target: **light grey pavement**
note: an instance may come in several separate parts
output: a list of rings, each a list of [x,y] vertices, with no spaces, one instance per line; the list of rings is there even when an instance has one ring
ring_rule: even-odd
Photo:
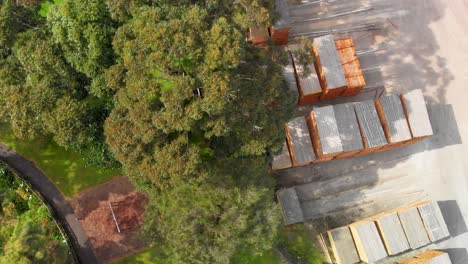
[[[45,202],[53,209],[54,213],[53,218],[64,228],[71,243],[70,247],[76,257],[79,263],[88,264],[97,263],[97,260],[93,252],[91,244],[82,227],[75,215],[71,206],[62,194],[52,182],[48,179],[46,175],[31,162],[5,145],[0,142],[0,161],[4,162],[5,164],[19,176],[30,184],[36,191],[40,193]]]
[[[423,89],[435,135],[431,138],[405,148],[352,159],[335,161],[282,171],[277,176],[281,187],[309,183],[302,186],[298,196],[303,202],[304,214],[324,218],[327,226],[331,228],[364,218],[401,205],[424,199],[438,200],[451,232],[451,238],[429,247],[449,251],[453,263],[468,263],[468,108],[468,38],[468,0],[336,0],[291,9],[297,21],[310,17],[332,18],[294,24],[292,33],[323,32],[332,29],[353,28],[370,24],[378,25],[380,30],[355,32],[339,32],[336,37],[351,35],[357,39],[356,47],[361,51],[374,50],[379,51],[360,55],[361,63],[370,87],[385,85],[387,93],[399,93],[415,89]],[[374,93],[368,92],[356,97],[336,100],[325,104],[367,99],[373,97]],[[354,11],[358,12],[342,16],[332,17],[336,14]]]

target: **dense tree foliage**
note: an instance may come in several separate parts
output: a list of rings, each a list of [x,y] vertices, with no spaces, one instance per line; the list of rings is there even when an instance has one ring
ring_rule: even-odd
[[[46,208],[35,195],[28,190],[28,186],[24,184],[2,165],[0,164],[0,236],[0,263],[48,263],[69,263],[70,257],[67,246],[62,240],[59,231],[50,217]]]
[[[273,193],[273,183],[268,170],[270,153],[278,150],[284,138],[283,125],[293,112],[293,101],[281,75],[282,65],[286,57],[282,48],[273,46],[261,49],[245,42],[245,33],[251,25],[267,26],[271,23],[273,0],[206,0],[200,1],[178,0],[84,0],[65,0],[49,8],[46,20],[34,13],[35,9],[10,0],[3,0],[0,12],[0,82],[0,119],[10,125],[18,137],[52,136],[59,145],[81,151],[89,158],[89,163],[115,167],[114,157],[122,164],[127,174],[140,190],[148,194],[150,200],[143,232],[146,238],[163,246],[163,254],[168,263],[227,263],[234,253],[246,248],[254,255],[272,247],[280,220]]]

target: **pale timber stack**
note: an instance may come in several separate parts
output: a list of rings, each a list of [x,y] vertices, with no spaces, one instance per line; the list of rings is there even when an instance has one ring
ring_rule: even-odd
[[[359,124],[363,141],[364,143],[365,149],[358,154],[360,155],[372,153],[376,151],[384,146],[388,144],[387,140],[384,133],[380,120],[378,116],[374,101],[365,101],[363,102],[355,103],[354,106]]]
[[[333,106],[333,108],[343,150],[343,153],[337,156],[337,158],[348,158],[352,157],[356,155],[364,149],[364,145],[362,139],[358,121],[354,110],[354,106],[350,103],[345,104],[341,104]]]
[[[328,100],[336,98],[343,93],[347,86],[344,72],[338,54],[334,39],[332,35],[328,35],[320,37],[314,39],[312,50],[315,57],[315,64],[321,85],[323,93],[320,100]]]
[[[324,107],[314,107],[314,109],[307,118],[308,123],[316,156],[318,161],[325,161],[330,160],[343,153],[343,149],[333,108],[333,106],[326,106]]]
[[[424,97],[421,90],[418,89],[401,95],[402,102],[409,125],[413,140],[413,141],[417,141],[428,137],[434,134],[433,132],[428,113]]]
[[[412,249],[417,249],[426,245],[430,244],[430,241],[417,207],[411,207],[402,210],[398,212],[399,217],[406,235],[411,248]]]
[[[285,141],[282,148],[280,153],[278,155],[274,155],[272,165],[272,170],[279,170],[288,168],[292,167],[291,156],[290,158],[289,150],[286,140]]]
[[[449,237],[449,232],[443,216],[437,203],[428,201],[418,206],[419,211],[425,227],[431,241],[435,242],[445,238]]]
[[[387,257],[387,253],[383,244],[379,233],[374,221],[362,221],[350,225],[350,229],[353,235],[354,240],[361,260],[366,263],[373,263],[386,257]]]
[[[316,157],[313,148],[310,135],[308,126],[305,117],[299,117],[294,119],[286,124],[286,134],[287,140],[293,166],[301,166],[309,164],[316,160]]]
[[[294,187],[290,188],[284,189],[277,191],[277,197],[280,204],[283,209],[283,215],[286,225],[289,225],[304,222],[304,217],[296,191]]]
[[[327,231],[328,235],[333,251],[336,263],[341,264],[351,264],[360,263],[360,258],[350,229],[347,226]]]
[[[448,254],[444,252],[432,250],[431,251],[427,251],[410,258],[395,262],[397,263],[395,264],[452,264],[452,263]]]
[[[291,45],[289,46],[293,60],[297,85],[297,89],[299,93],[298,105],[302,105],[309,104],[319,101],[322,94],[322,90],[318,76],[315,67],[313,63],[307,66],[310,74],[304,77],[304,66],[297,63],[297,59],[295,56],[295,52],[301,48],[297,45]]]
[[[385,133],[385,136],[389,144],[381,149],[386,150],[403,146],[412,140],[410,129],[405,114],[402,103],[398,95],[387,95],[382,97],[375,102],[377,111],[383,128]]]
[[[382,240],[385,247],[388,255],[395,255],[401,253],[410,249],[410,246],[407,240],[406,235],[404,231],[398,215],[395,211],[394,213],[384,214],[373,218],[377,226],[382,237]]]

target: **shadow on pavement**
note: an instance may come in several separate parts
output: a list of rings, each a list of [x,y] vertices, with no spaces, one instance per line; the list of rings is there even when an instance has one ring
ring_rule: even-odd
[[[442,213],[445,221],[448,227],[451,237],[455,237],[465,233],[468,231],[466,224],[457,201],[453,200],[448,200],[446,201],[439,201],[438,203]],[[468,263],[468,261],[467,261],[463,263]]]
[[[449,255],[452,264],[464,264],[468,263],[468,253],[466,249],[464,248],[451,248],[449,249],[444,249],[443,251],[447,252]]]

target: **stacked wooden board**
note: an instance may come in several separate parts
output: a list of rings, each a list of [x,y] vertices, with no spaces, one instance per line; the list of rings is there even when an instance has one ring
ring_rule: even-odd
[[[409,250],[419,248],[448,237],[449,233],[443,217],[437,203],[430,201],[424,201],[399,208],[352,224],[347,226],[331,230],[327,232],[332,248],[332,252],[337,263],[357,263],[361,261],[365,263],[374,263],[388,256],[396,255]],[[359,260],[354,257],[357,251]],[[350,231],[351,235],[347,234],[348,230]],[[401,262],[404,263],[414,263],[412,262]]]
[[[274,41],[276,45],[282,45],[287,44],[289,36],[289,32],[291,25],[292,20],[289,12],[288,1],[286,0],[275,0],[275,12],[279,15],[270,30],[271,32],[271,36]]]
[[[304,221],[304,217],[296,191],[294,187],[291,188],[283,189],[277,192],[277,197],[280,204],[283,209],[283,215],[286,225],[296,224]]]
[[[323,92],[320,100],[328,100],[333,99],[341,95],[345,90],[347,86],[345,75],[338,53],[333,36],[334,35],[328,35],[320,37],[314,39],[312,49],[315,59],[315,64]]]
[[[251,44],[262,46],[266,45],[269,39],[269,33],[268,29],[260,26],[254,26],[249,29],[249,35],[248,40],[253,43]]]
[[[298,117],[286,125],[287,144],[292,162],[292,167],[301,166],[330,160],[354,157],[391,149],[414,143],[433,134],[424,98],[420,90],[415,90],[401,96],[393,95],[384,96],[378,100],[321,107],[317,107],[305,117]],[[286,150],[279,155],[286,155]],[[281,169],[276,165],[273,169]]]
[[[301,105],[310,104],[319,101],[322,94],[322,91],[315,67],[313,64],[308,65],[309,74],[306,77],[304,74],[304,66],[297,63],[298,59],[296,57],[296,51],[301,48],[297,45],[290,45],[289,47],[293,61],[295,72],[296,81],[297,85],[296,86],[299,94],[298,99],[298,104]]]
[[[288,146],[286,141],[285,141],[281,150],[278,154],[274,156],[272,164],[272,168],[273,170],[277,170],[286,169],[292,167],[292,163],[290,155]]]
[[[407,259],[401,260],[396,262],[396,264],[452,264],[452,263],[448,254],[444,252],[440,251],[430,250]]]
[[[347,87],[341,96],[352,96],[360,93],[366,84],[360,64],[356,49],[352,38],[345,38],[341,39],[335,40],[335,44],[337,49],[339,58],[344,72],[347,84]]]

